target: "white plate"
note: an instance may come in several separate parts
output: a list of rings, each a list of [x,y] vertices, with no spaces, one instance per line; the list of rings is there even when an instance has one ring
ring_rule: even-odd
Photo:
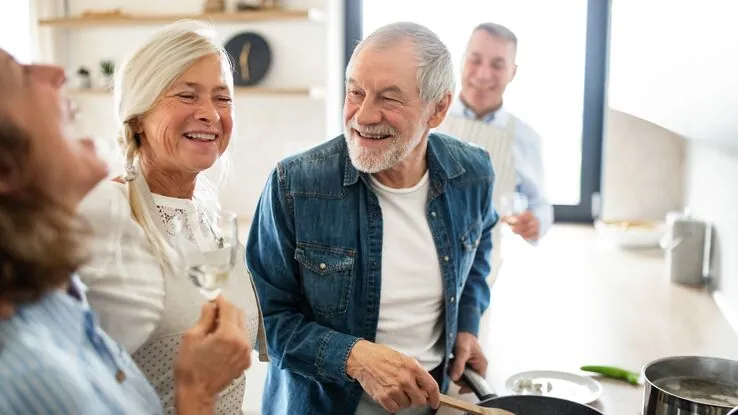
[[[512,376],[505,381],[505,386],[509,394],[515,395],[534,394],[533,389],[521,390],[516,388],[516,384],[525,386],[526,381],[530,381],[534,384],[541,384],[541,393],[534,393],[540,395],[561,398],[583,404],[588,404],[593,402],[600,398],[603,389],[600,383],[591,377],[578,375],[573,373],[554,371],[527,371]]]

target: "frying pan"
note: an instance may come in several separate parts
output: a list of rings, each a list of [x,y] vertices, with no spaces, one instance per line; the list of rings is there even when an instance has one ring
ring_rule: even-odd
[[[481,400],[477,405],[487,408],[494,408],[503,409],[514,413],[517,415],[603,415],[603,413],[591,407],[574,402],[558,398],[533,395],[518,395],[498,397],[492,390],[484,378],[480,375],[467,367],[462,376],[462,380],[473,392]]]

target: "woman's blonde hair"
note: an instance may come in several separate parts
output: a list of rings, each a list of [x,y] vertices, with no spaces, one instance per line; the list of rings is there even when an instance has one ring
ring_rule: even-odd
[[[144,173],[135,170],[141,144],[139,136],[135,130],[139,122],[154,106],[163,94],[184,72],[201,58],[215,54],[220,58],[223,77],[229,89],[233,94],[233,83],[231,62],[227,53],[216,41],[213,27],[191,20],[184,20],[167,26],[156,34],[128,58],[115,74],[114,98],[120,129],[118,141],[122,150],[127,173],[135,175]],[[157,218],[144,206],[143,197],[130,180],[127,184],[130,206],[134,217],[143,229],[163,267],[172,266],[169,243],[156,225]],[[217,185],[209,182],[203,175],[198,175],[195,191],[195,196],[203,209],[213,210],[218,208]],[[226,157],[220,157],[218,163],[223,164]]]

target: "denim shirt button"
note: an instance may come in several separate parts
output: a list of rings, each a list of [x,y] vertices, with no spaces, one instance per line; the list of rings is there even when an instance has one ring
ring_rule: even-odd
[[[324,263],[320,263],[319,266],[319,267],[321,270],[325,270],[327,267],[328,266]]]
[[[436,217],[436,213],[437,212],[433,211],[431,212],[431,216],[435,218]]]
[[[444,258],[443,258],[445,262],[448,262],[449,261],[449,257],[448,256],[444,256]]]
[[[450,299],[450,303],[454,303],[455,299],[455,298],[453,295]]]

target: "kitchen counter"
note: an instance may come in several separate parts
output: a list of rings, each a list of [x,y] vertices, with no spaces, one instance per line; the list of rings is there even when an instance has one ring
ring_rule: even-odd
[[[504,392],[504,382],[510,375],[527,370],[560,370],[578,373],[581,365],[614,365],[638,371],[648,362],[663,357],[677,355],[704,355],[738,359],[738,338],[705,290],[671,284],[666,275],[662,251],[655,250],[626,251],[610,246],[599,239],[591,226],[556,225],[537,249],[515,241],[504,249],[505,262],[493,287],[487,333],[482,340],[489,360],[488,380],[497,392]],[[599,378],[604,390],[603,397],[592,405],[610,415],[635,415],[641,413],[643,386],[633,386],[623,382]]]

